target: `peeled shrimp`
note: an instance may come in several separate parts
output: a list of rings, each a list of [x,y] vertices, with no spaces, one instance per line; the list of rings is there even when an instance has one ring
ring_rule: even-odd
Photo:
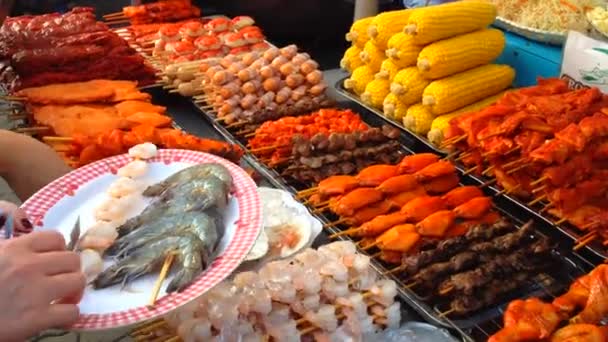
[[[328,332],[332,332],[336,330],[338,326],[335,310],[334,306],[326,304],[321,306],[317,312],[313,312],[309,311],[304,316],[305,319],[313,325],[323,330]]]
[[[137,178],[142,176],[146,173],[148,166],[146,162],[142,160],[135,160],[118,169],[117,174],[122,177]]]
[[[94,215],[97,220],[108,221],[119,221],[123,219],[134,203],[136,201],[139,194],[133,194],[116,199],[117,198],[109,198],[105,200],[99,205],[95,209]]]
[[[130,178],[126,177],[122,177],[117,180],[113,182],[110,186],[107,191],[108,195],[114,198],[119,198],[133,194],[137,192],[142,188],[140,183]]]
[[[103,260],[98,252],[90,249],[86,249],[80,252],[81,268],[82,271],[85,275],[88,280],[94,279],[97,275],[103,271]]]

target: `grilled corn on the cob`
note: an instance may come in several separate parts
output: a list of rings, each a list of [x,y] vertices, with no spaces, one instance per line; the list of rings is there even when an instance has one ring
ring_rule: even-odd
[[[373,41],[370,40],[366,43],[364,48],[360,55],[361,60],[367,65],[370,66],[377,73],[380,69],[381,65],[385,58],[385,54],[384,51],[378,48]]]
[[[495,20],[496,14],[496,7],[491,3],[476,1],[459,1],[440,5],[423,8],[414,12],[409,16],[408,23],[404,29],[404,32],[413,35],[415,43],[421,45],[425,45],[433,42],[484,28],[491,24]]]
[[[409,16],[414,10],[406,9],[404,10],[389,11],[387,12],[381,13],[375,16],[368,28],[368,35],[381,50],[386,50],[388,41],[392,35],[403,30],[408,21]]]
[[[355,45],[361,49],[363,49],[365,44],[369,39],[367,32],[369,26],[374,18],[375,17],[366,17],[368,18],[363,18],[356,21],[351,25],[350,31],[346,34],[345,39]]]
[[[380,78],[387,79],[390,81],[392,81],[396,74],[400,69],[391,59],[386,59],[382,62],[380,70],[375,76],[376,78]]]
[[[429,131],[427,137],[430,142],[436,146],[440,146],[444,139],[445,130],[449,127],[449,121],[466,113],[478,111],[493,104],[507,92],[505,91],[486,98],[450,113],[438,116],[433,120]]]
[[[351,73],[355,69],[360,66],[364,64],[360,57],[361,49],[355,45],[353,45],[346,50],[344,55],[340,62],[340,66],[344,69]]]
[[[389,93],[386,97],[383,102],[383,112],[386,117],[397,121],[401,121],[406,114],[408,109],[408,105],[402,102],[395,94]]]
[[[354,70],[349,78],[344,81],[344,88],[351,90],[358,95],[362,94],[365,90],[368,83],[374,80],[375,71],[366,65],[362,65]]]
[[[424,90],[429,83],[420,73],[416,67],[410,67],[400,71],[396,74],[390,87],[391,93],[395,94],[401,101],[407,105],[410,105],[421,101]]]
[[[365,91],[361,95],[361,100],[365,103],[375,108],[382,109],[383,105],[383,101],[390,91],[390,81],[387,79],[377,78],[367,84]]]
[[[422,49],[422,46],[415,45],[413,36],[400,32],[393,35],[389,40],[387,45],[386,56],[392,60],[401,68],[403,68],[415,65],[419,54]]]
[[[436,115],[445,114],[468,105],[499,92],[509,87],[513,81],[515,76],[515,72],[511,67],[504,65],[489,64],[456,74],[443,79],[437,80],[429,84],[424,91],[422,99],[423,104],[430,107],[431,111]]]
[[[407,111],[406,115],[403,119],[403,123],[404,127],[417,134],[422,135],[427,134],[431,126],[434,116],[427,106],[425,106],[419,103],[410,107]]]
[[[494,29],[485,29],[433,43],[425,47],[418,56],[417,65],[424,77],[431,79],[437,79],[452,75],[456,73],[489,63],[496,59],[501,53],[505,45],[505,39],[504,35],[500,30]]]

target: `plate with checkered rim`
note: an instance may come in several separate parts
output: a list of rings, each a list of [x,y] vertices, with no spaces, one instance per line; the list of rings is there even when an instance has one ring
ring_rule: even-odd
[[[131,325],[161,316],[197,298],[227,277],[237,268],[250,251],[262,229],[262,208],[256,185],[246,172],[238,166],[222,158],[202,152],[166,149],[160,150],[155,158],[148,160],[151,170],[167,170],[156,176],[153,182],[159,181],[188,166],[204,163],[220,163],[229,170],[234,180],[234,187],[228,208],[224,216],[226,231],[224,238],[220,244],[220,253],[207,270],[197,277],[194,283],[180,293],[167,294],[163,291],[169,281],[165,282],[155,306],[150,309],[146,305],[151,293],[151,287],[159,273],[148,274],[144,287],[136,287],[140,279],[134,282],[133,288],[122,290],[118,284],[107,289],[93,290],[89,285],[80,304],[81,314],[79,321],[70,328],[74,330],[103,330]],[[49,184],[31,197],[22,206],[35,226],[33,230],[59,230],[67,241],[73,225],[79,215],[83,218],[83,227],[86,231],[86,224],[82,212],[86,210],[91,211],[91,201],[85,197],[103,196],[107,187],[116,177],[116,171],[132,160],[127,154],[98,161],[73,171]],[[111,290],[115,293],[97,294],[99,298],[95,304],[95,291]],[[120,308],[114,311],[113,306]]]

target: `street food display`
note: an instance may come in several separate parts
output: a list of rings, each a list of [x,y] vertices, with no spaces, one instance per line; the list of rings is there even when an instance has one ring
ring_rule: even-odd
[[[608,95],[593,87],[570,88],[568,81],[555,78],[539,79],[534,86],[514,88],[515,68],[501,63],[507,36],[491,25],[519,5],[521,23],[536,15],[535,24],[576,28],[573,22],[587,14],[600,27],[602,8],[591,11],[594,1],[550,2],[540,17],[536,2],[456,1],[440,5],[384,12],[354,21],[345,38],[350,44],[339,65],[350,74],[335,85],[342,97],[334,97],[317,60],[295,45],[273,46],[250,15],[205,17],[189,0],[169,0],[124,7],[122,12],[104,16],[106,23],[96,22],[93,9],[77,7],[66,13],[8,18],[0,30],[0,53],[4,59],[0,82],[5,86],[6,118],[17,124],[16,131],[38,138],[53,148],[75,170],[23,204],[37,227],[56,229],[71,239],[68,248],[78,252],[88,283],[76,329],[103,329],[145,322],[130,333],[136,341],[325,341],[430,340],[408,317],[412,309],[426,321],[470,341],[608,341],[603,297],[608,267],[598,266],[608,255]],[[178,127],[172,114],[192,105],[192,118],[217,131],[223,141],[192,135]],[[247,175],[239,165],[249,165],[258,173]],[[66,229],[75,216],[79,219],[71,233]],[[61,215],[70,205],[84,209]],[[249,177],[260,177],[259,188]],[[154,83],[155,90],[139,88]],[[107,25],[126,25],[110,30]],[[81,215],[85,233],[80,234]]]
[[[584,232],[580,241],[583,245],[595,239],[605,240],[606,208],[605,194],[607,189],[603,175],[606,171],[607,145],[606,138],[608,123],[608,97],[595,88],[569,90],[567,81],[556,79],[539,80],[539,85],[513,91],[506,94],[493,105],[477,112],[472,112],[451,120],[444,145],[461,152],[456,158],[468,167],[469,172],[495,178],[499,186],[508,194],[529,202],[530,207],[536,204],[542,205],[542,213],[547,213],[557,218],[559,224],[567,222]]]
[[[4,87],[10,90],[60,83],[84,81],[95,79],[123,79],[137,81],[140,86],[148,85],[154,83],[155,76],[152,68],[146,64],[144,58],[104,24],[96,20],[94,9],[86,7],[77,7],[64,14],[55,13],[36,16],[24,16],[7,18],[0,29],[0,55],[4,61],[1,78]]]

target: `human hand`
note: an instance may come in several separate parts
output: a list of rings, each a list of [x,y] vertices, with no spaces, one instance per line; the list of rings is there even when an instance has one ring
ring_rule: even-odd
[[[5,238],[9,238],[15,235],[31,232],[33,228],[32,224],[28,219],[24,211],[14,204],[9,202],[4,201],[0,201],[0,228],[5,228]]]
[[[0,294],[0,340],[5,341],[23,341],[45,329],[67,327],[76,322],[79,316],[79,310],[76,303],[80,301],[86,282],[85,277],[80,268],[80,259],[77,253],[65,250],[65,240],[59,232],[46,231],[36,232],[0,242],[0,283],[2,287]]]

